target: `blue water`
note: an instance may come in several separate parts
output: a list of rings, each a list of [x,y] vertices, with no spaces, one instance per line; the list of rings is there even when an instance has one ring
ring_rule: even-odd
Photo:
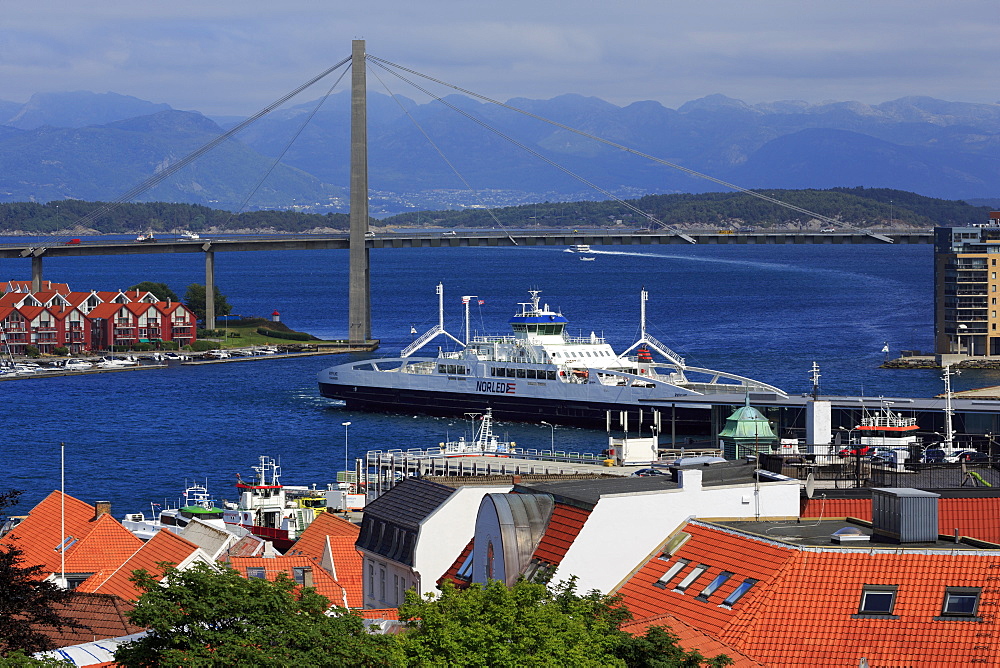
[[[821,365],[823,393],[929,397],[942,391],[938,371],[878,369],[885,341],[892,349],[932,349],[932,250],[930,246],[650,246],[637,251],[609,246],[590,263],[555,248],[380,249],[371,251],[373,334],[384,343],[378,354],[392,355],[411,340],[410,326],[422,332],[437,323],[436,283],[445,283],[446,328],[461,339],[463,326],[462,295],[475,295],[486,303],[473,309],[473,333],[500,333],[530,288],[542,289],[542,299],[568,316],[572,334],[602,333],[620,351],[638,336],[639,289],[647,288],[649,332],[695,365],[743,374],[798,393],[809,390],[809,369],[814,359]],[[465,420],[355,413],[318,396],[315,377],[320,369],[347,359],[343,356],[323,356],[0,383],[3,412],[0,440],[7,486],[24,489],[24,511],[59,485],[59,443],[66,442],[66,490],[84,501],[111,500],[115,514],[148,509],[149,502],[174,501],[186,481],[207,481],[214,496],[232,498],[236,472],[248,476],[260,453],[280,458],[286,484],[326,484],[344,467],[345,420],[350,458],[370,449],[428,447],[468,429]],[[336,251],[216,253],[216,281],[238,315],[269,315],[277,309],[288,326],[326,338],[346,336],[347,252]],[[79,290],[124,288],[144,280],[165,282],[181,295],[190,283],[205,283],[202,256],[184,255],[45,259],[44,277]],[[603,432],[538,425],[499,424],[497,430],[525,447],[548,448],[553,437],[558,450],[597,451],[606,445]],[[1000,384],[1000,373],[969,371],[957,378],[957,389]],[[0,278],[29,279],[30,260],[5,260]]]

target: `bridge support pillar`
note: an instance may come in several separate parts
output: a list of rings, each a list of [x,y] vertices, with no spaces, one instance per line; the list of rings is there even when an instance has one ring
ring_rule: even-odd
[[[215,329],[215,317],[216,319],[214,297],[215,291],[214,268],[214,251],[205,251],[205,329]]]
[[[366,65],[364,40],[353,40],[352,45],[352,64],[351,150],[350,159],[350,236],[349,259],[349,319],[348,338],[351,343],[363,343],[371,339],[370,279],[369,250],[366,243],[366,233],[369,229],[366,106]]]
[[[43,259],[41,255],[32,255],[31,260],[32,282],[31,290],[32,294],[40,292],[42,288],[43,272]]]

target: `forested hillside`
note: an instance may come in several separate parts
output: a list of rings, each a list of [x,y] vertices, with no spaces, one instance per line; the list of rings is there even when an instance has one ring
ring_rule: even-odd
[[[644,214],[639,214],[615,200],[596,202],[542,203],[486,210],[413,212],[371,222],[373,227],[436,227],[459,228],[501,227],[515,229],[534,228],[657,227],[648,216],[666,225],[699,228],[828,227],[828,223],[744,193],[707,193],[645,196],[628,202]],[[128,234],[149,230],[163,234],[185,230],[201,233],[246,231],[297,233],[349,229],[349,217],[345,214],[310,214],[297,211],[258,211],[236,214],[199,205],[159,203],[123,204],[91,222],[86,230],[77,223],[104,203],[69,200],[45,204],[31,203],[0,204],[0,234],[51,234],[68,231],[77,234]],[[840,222],[845,225],[870,228],[905,227],[963,226],[987,222],[990,208],[954,201],[930,198],[903,191],[857,188],[821,190],[761,190],[767,195]]]

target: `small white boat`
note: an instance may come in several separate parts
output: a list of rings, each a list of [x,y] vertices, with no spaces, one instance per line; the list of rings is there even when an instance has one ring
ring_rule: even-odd
[[[596,259],[593,257],[588,257],[584,256],[586,257],[580,257],[579,259],[582,261],[593,261]]]
[[[121,358],[115,357],[104,357],[96,364],[100,368],[124,368],[137,366],[138,362],[130,357],[125,357]]]
[[[201,238],[199,234],[185,230],[180,232],[179,237],[184,240],[198,240]]]
[[[572,245],[563,252],[576,253],[588,253],[592,252],[589,245],[581,244],[575,244],[577,245]]]
[[[79,359],[69,359],[61,361],[55,362],[51,365],[59,370],[76,371],[81,371],[88,370],[93,368],[93,364]]]

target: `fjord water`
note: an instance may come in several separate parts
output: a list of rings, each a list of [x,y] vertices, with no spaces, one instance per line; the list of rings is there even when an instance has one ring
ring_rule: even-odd
[[[695,365],[746,375],[797,393],[808,391],[810,364],[820,363],[823,393],[929,397],[942,391],[938,371],[878,369],[885,341],[893,351],[932,348],[932,250],[930,246],[788,246],[656,246],[599,248],[592,263],[559,248],[372,249],[373,335],[383,342],[377,355],[391,356],[412,340],[411,325],[422,333],[437,323],[436,283],[444,283],[446,329],[463,338],[462,295],[474,295],[485,302],[472,308],[472,333],[501,333],[529,289],[541,289],[541,300],[568,316],[572,335],[602,334],[620,351],[638,336],[640,288],[648,289],[648,332]],[[116,517],[127,511],[148,511],[150,502],[174,502],[186,482],[206,482],[215,498],[233,498],[236,472],[248,477],[260,454],[280,458],[285,484],[326,486],[344,466],[345,438],[350,459],[370,449],[427,448],[470,429],[467,420],[356,413],[317,395],[316,372],[349,359],[346,355],[280,359],[0,383],[3,411],[0,439],[6,477],[2,485],[26,490],[22,512],[59,486],[59,443],[66,443],[66,492],[87,501],[111,500]],[[326,338],[344,338],[347,327],[347,253],[336,251],[216,253],[216,281],[238,315],[268,316],[277,309],[288,326]],[[204,283],[203,256],[182,254],[45,259],[44,277],[79,290],[124,288],[144,280],[168,283],[180,295],[190,283]],[[596,452],[606,445],[603,431],[504,423],[496,431],[525,446]],[[955,381],[958,389],[1000,384],[997,372],[965,372]],[[2,279],[30,279],[29,259],[3,261]]]

